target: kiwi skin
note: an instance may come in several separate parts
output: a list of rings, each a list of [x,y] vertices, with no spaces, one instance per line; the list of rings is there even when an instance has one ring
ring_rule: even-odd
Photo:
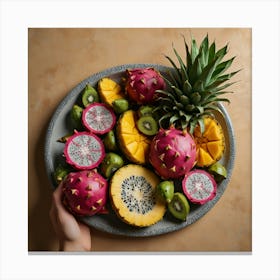
[[[188,202],[186,197],[181,193],[179,192],[175,192],[177,193],[174,193],[173,197],[170,203],[168,203],[168,209],[171,214],[177,219],[183,221],[185,221],[190,211],[190,206]],[[180,209],[177,208],[180,207]]]
[[[115,112],[115,113],[120,114],[128,110],[129,108],[129,104],[127,100],[123,98],[119,98],[121,99],[117,99],[113,101],[112,105]]]
[[[106,150],[109,151],[117,151],[118,149],[117,145],[116,140],[115,134],[113,130],[112,130],[108,132],[105,136],[103,140],[104,145]]]
[[[72,124],[74,127],[74,128],[78,130],[82,128],[82,120],[81,120],[82,118],[83,108],[76,104],[74,104],[71,110],[70,115]]]
[[[156,134],[157,134],[158,130],[158,125],[154,118],[151,116],[142,116],[144,117],[140,117],[136,124],[139,131],[148,136],[152,136]],[[150,128],[147,127],[148,123],[150,127]]]
[[[157,185],[156,192],[157,196],[163,201],[167,203],[170,203],[173,197],[174,193],[174,185],[173,181],[162,181]]]
[[[152,116],[153,109],[154,108],[148,105],[142,105],[138,110],[138,117],[140,118],[144,116]]]

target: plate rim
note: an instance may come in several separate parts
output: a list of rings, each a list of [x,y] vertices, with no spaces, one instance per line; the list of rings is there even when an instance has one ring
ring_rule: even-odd
[[[168,227],[162,228],[160,231],[156,230],[153,231],[153,226],[143,228],[131,227],[129,233],[127,228],[121,229],[122,228],[116,229],[111,227],[112,230],[92,223],[93,217],[86,217],[80,218],[81,220],[90,226],[100,231],[115,235],[135,237],[142,237],[155,236],[177,231],[194,223],[201,218],[208,212],[209,212],[222,196],[230,181],[234,167],[236,147],[233,125],[229,115],[223,104],[217,103],[218,108],[221,110],[225,124],[226,125],[229,139],[229,158],[227,164],[231,167],[228,171],[228,176],[219,185],[219,191],[215,197],[215,198],[200,207],[199,215],[195,215],[193,219],[178,223],[175,223]],[[120,73],[130,68],[141,68],[152,67],[161,72],[166,72],[173,69],[167,66],[157,64],[145,63],[139,63],[135,64],[124,64],[105,69],[87,77],[71,89],[61,101],[55,110],[50,119],[45,136],[44,154],[45,166],[48,178],[54,190],[56,187],[51,171],[53,167],[50,148],[51,142],[51,135],[57,119],[64,108],[68,101],[77,96],[88,83],[95,83],[103,77]]]

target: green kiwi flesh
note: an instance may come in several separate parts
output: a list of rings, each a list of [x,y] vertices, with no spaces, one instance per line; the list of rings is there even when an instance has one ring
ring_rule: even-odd
[[[99,102],[99,97],[97,92],[93,87],[88,84],[85,88],[82,95],[82,102],[84,106],[85,107],[86,107],[91,104],[95,102]]]
[[[158,131],[158,125],[154,118],[151,116],[142,116],[144,117],[140,117],[136,124],[139,131],[148,136],[152,136],[156,134]]]
[[[176,218],[180,220],[185,221],[190,211],[190,207],[188,202],[186,198],[182,193],[177,192],[175,193],[174,193],[173,197],[170,203],[168,203],[168,209],[172,215]]]

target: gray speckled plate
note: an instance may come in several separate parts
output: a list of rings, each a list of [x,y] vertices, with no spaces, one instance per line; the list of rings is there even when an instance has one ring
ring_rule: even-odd
[[[179,230],[195,222],[207,213],[217,202],[223,194],[229,182],[232,172],[235,156],[235,143],[232,124],[229,116],[223,105],[217,104],[223,114],[217,113],[216,118],[220,123],[224,131],[226,148],[223,158],[219,161],[227,167],[228,177],[218,185],[216,197],[212,200],[205,204],[200,206],[195,205],[191,205],[191,210],[185,222],[179,222],[174,219],[167,213],[162,220],[155,225],[143,228],[139,228],[128,225],[122,222],[115,214],[111,208],[108,215],[97,215],[90,217],[82,218],[85,223],[94,228],[112,234],[137,237],[153,236],[167,233]],[[108,69],[93,75],[84,80],[75,87],[62,101],[57,108],[49,124],[46,136],[45,149],[45,157],[46,169],[50,180],[55,186],[52,175],[58,161],[62,160],[62,156],[64,144],[58,143],[56,140],[70,132],[68,120],[68,115],[73,105],[77,100],[80,93],[87,83],[96,86],[98,81],[104,77],[109,77],[113,79],[117,82],[120,82],[121,78],[125,76],[124,72],[127,68],[148,67],[153,67],[158,70],[163,74],[170,68],[164,66],[149,64],[127,64]]]

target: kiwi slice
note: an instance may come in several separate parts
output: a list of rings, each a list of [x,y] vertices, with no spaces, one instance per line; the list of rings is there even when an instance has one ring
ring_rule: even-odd
[[[85,107],[86,107],[91,104],[95,102],[99,102],[99,97],[97,91],[90,85],[88,83],[83,91],[82,96],[82,102],[84,106]]]
[[[152,115],[153,107],[146,105],[141,106],[138,110],[138,114],[139,118],[143,117],[144,116],[150,116]]]
[[[150,136],[155,135],[158,131],[158,125],[154,118],[151,116],[142,116],[144,117],[140,117],[136,124],[139,131],[148,136]]]
[[[188,202],[186,198],[182,193],[177,192],[175,193],[174,193],[173,197],[170,203],[168,203],[168,209],[172,215],[176,218],[180,220],[185,221],[190,211],[190,207]]]

